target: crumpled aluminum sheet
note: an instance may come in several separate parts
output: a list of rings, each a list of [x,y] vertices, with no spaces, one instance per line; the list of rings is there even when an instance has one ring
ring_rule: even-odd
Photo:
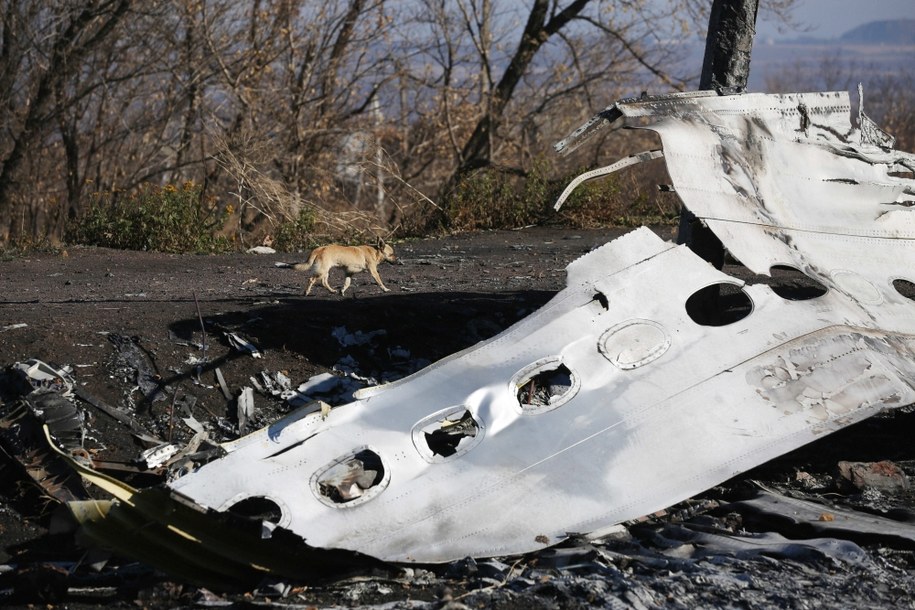
[[[348,549],[397,562],[444,562],[461,558],[512,555],[551,546],[578,532],[597,536],[619,523],[665,508],[781,454],[881,411],[915,402],[915,304],[895,290],[893,280],[915,281],[915,182],[891,173],[915,167],[913,156],[872,144],[850,125],[847,93],[722,96],[696,93],[616,103],[559,146],[568,147],[605,121],[620,118],[659,132],[675,189],[687,207],[712,228],[732,254],[754,272],[765,274],[776,264],[797,268],[829,288],[827,294],[805,302],[784,300],[764,284],[747,285],[642,227],[569,264],[567,286],[540,310],[495,337],[445,359],[401,381],[357,392],[357,400],[323,415],[301,411],[225,446],[227,455],[169,484],[174,490],[207,507],[225,511],[244,498],[267,498],[283,510],[279,525],[301,535],[311,547]],[[718,327],[696,324],[684,306],[691,295],[715,282],[742,286],[753,308],[742,320]],[[322,476],[363,466],[377,472],[374,482],[343,503],[322,494]],[[468,411],[477,425],[470,436],[446,434]],[[542,397],[522,405],[537,389]],[[550,379],[537,373],[557,369]]]

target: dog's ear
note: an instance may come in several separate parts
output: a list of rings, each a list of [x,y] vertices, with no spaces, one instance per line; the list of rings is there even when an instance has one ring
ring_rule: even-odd
[[[383,239],[380,236],[376,238],[376,242],[375,247],[380,250],[384,250],[385,243]]]

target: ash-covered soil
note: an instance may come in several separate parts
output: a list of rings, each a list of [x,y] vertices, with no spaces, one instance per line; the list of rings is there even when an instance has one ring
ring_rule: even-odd
[[[622,230],[576,231],[546,227],[397,242],[398,264],[379,266],[389,293],[382,293],[366,273],[357,275],[345,298],[317,287],[309,297],[302,295],[306,276],[274,264],[304,260],[305,254],[173,255],[72,247],[59,254],[37,254],[0,261],[0,368],[34,359],[69,369],[76,384],[74,403],[86,419],[85,453],[115,476],[140,487],[161,481],[161,470],[143,467],[138,456],[150,446],[138,440],[138,432],[182,446],[195,434],[182,419],[201,421],[215,442],[236,438],[240,432],[235,399],[242,386],[260,385],[248,430],[258,429],[287,413],[291,406],[267,386],[288,379],[293,389],[319,374],[331,373],[338,383],[318,397],[335,404],[356,386],[400,378],[440,358],[492,336],[538,308],[564,286],[567,263],[622,234]],[[915,607],[915,504],[906,480],[915,472],[915,414],[904,408],[869,420],[794,452],[596,543],[576,542],[529,556],[457,562],[452,565],[364,570],[327,583],[266,583],[244,595],[207,591],[120,557],[103,562],[74,543],[71,532],[58,533],[55,503],[22,472],[23,455],[6,456],[0,469],[0,606],[165,607],[280,605],[308,607],[497,608]],[[880,489],[847,481],[838,468],[842,461],[895,466],[897,486]],[[766,502],[785,503],[788,499],[805,501],[789,520]],[[745,269],[729,264],[724,271],[749,280]],[[878,518],[882,527],[866,529],[858,519]],[[330,276],[334,286],[343,283],[340,270]],[[821,510],[811,518],[803,519],[804,510]],[[670,239],[670,227],[657,230]]]

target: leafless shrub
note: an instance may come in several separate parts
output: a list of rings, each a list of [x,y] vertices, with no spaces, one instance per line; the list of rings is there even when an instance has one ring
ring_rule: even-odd
[[[216,137],[216,161],[235,185],[228,195],[236,202],[230,210],[234,223],[233,230],[241,244],[260,243],[267,235],[276,234],[287,224],[300,223],[303,217],[309,219],[300,227],[310,232],[309,241],[316,243],[331,240],[362,240],[389,235],[389,230],[370,213],[358,210],[328,210],[317,202],[306,198],[288,187],[283,181],[271,175],[265,168],[269,165],[271,152],[270,143],[258,140],[249,133],[242,133],[234,143]]]

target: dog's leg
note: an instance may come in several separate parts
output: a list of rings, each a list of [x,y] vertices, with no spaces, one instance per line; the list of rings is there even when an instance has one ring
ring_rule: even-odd
[[[328,275],[326,274],[322,276],[321,280],[322,284],[329,292],[333,293],[337,293],[337,290],[331,287],[328,282]]]
[[[345,295],[346,290],[350,287],[351,283],[351,275],[347,274],[345,277],[343,286],[341,291],[341,295]]]
[[[317,282],[318,278],[317,276],[312,276],[314,277],[311,277],[308,283],[307,287],[305,291],[305,295],[308,296],[310,293],[315,283]]]
[[[369,270],[370,273],[376,282],[381,288],[385,292],[390,291],[384,286],[376,267],[370,267]]]

